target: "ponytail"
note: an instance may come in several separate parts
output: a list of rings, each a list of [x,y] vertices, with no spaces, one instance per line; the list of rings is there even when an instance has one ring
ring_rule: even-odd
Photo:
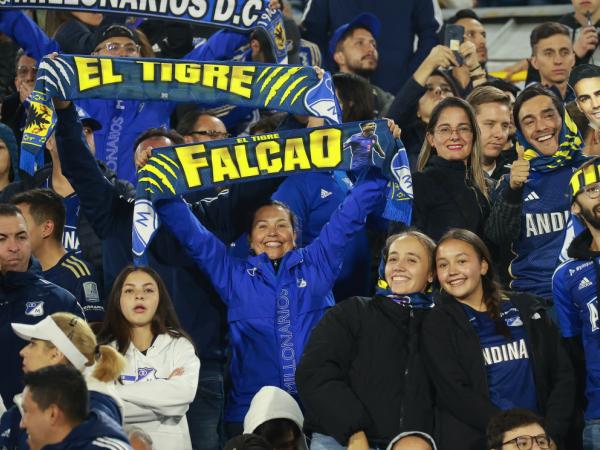
[[[117,350],[110,346],[106,345],[96,346],[95,356],[96,362],[92,375],[92,377],[102,382],[110,382],[116,380],[122,372],[126,363],[125,359]]]

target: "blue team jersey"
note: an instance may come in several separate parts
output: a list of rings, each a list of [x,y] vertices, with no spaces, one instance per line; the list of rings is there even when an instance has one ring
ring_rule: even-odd
[[[373,154],[377,152],[372,148],[376,145],[379,145],[377,135],[373,134],[369,136],[365,136],[362,132],[353,135],[349,138],[348,138],[344,144],[344,149],[350,149],[352,154],[351,165],[351,170],[369,165],[375,161]]]
[[[487,374],[490,401],[500,409],[505,410],[517,407],[538,411],[538,406],[532,367],[530,359],[530,351],[528,347],[524,326],[517,308],[509,301],[501,301],[501,317],[508,325],[511,335],[510,340],[497,332],[494,322],[487,312],[479,312],[463,304],[463,308],[469,317],[469,320],[479,337]]]
[[[600,419],[600,334],[598,310],[597,281],[595,262],[591,259],[570,259],[558,267],[554,274],[552,282],[554,302],[562,336],[567,338],[581,336],[585,354],[586,372],[586,395],[588,403],[585,413],[585,420]]]
[[[90,264],[81,259],[75,252],[69,252],[64,255],[55,266],[46,271],[42,272],[43,278],[65,289],[75,296],[76,299],[83,309],[87,320],[91,322],[98,321],[102,321],[104,317],[104,308],[98,287],[97,278]]]
[[[552,294],[551,281],[554,270],[558,264],[566,233],[566,229],[570,218],[570,197],[565,194],[568,189],[568,184],[574,168],[567,166],[547,173],[531,172],[528,182],[524,184],[520,235],[513,245],[512,251],[516,255],[509,268],[513,280],[510,285],[512,290],[527,292],[549,299]]]

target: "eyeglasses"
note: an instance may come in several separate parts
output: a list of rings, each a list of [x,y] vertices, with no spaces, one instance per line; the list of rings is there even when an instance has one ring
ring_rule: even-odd
[[[28,76],[31,74],[35,77],[38,69],[36,67],[22,66],[18,66],[16,72],[17,76],[22,77]]]
[[[435,129],[435,133],[442,139],[447,139],[451,137],[455,131],[459,136],[463,138],[467,138],[471,136],[473,132],[472,128],[467,125],[462,125],[458,127],[454,128],[447,126],[442,126]]]
[[[595,184],[588,186],[583,189],[583,191],[589,199],[595,199],[599,197],[600,195],[600,183],[595,183]]]
[[[132,43],[123,44],[115,42],[108,42],[103,45],[97,48],[96,51],[99,51],[103,47],[107,52],[111,53],[115,53],[123,49],[126,55],[133,55],[140,52],[140,45]]]
[[[231,135],[230,134],[226,132],[222,132],[214,130],[202,130],[198,131],[193,131],[188,134],[193,135],[205,136],[215,140],[220,139],[225,139],[231,137]]]
[[[549,449],[552,441],[547,435],[543,434],[535,436],[525,435],[517,437],[508,441],[502,443],[502,445],[513,444],[520,450],[529,450],[532,448],[534,440],[536,442],[540,449]]]

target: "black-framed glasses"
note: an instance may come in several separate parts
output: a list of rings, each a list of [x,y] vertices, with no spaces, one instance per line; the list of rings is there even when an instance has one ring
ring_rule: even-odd
[[[17,76],[22,77],[28,76],[31,74],[35,77],[38,69],[36,67],[32,67],[22,65],[17,67],[16,72]]]
[[[591,199],[595,199],[599,197],[600,195],[600,183],[596,183],[591,185],[584,188],[583,191],[587,197]]]
[[[232,136],[230,134],[226,132],[222,132],[214,130],[201,130],[199,131],[193,131],[188,134],[192,135],[196,135],[209,137],[211,139],[226,139]]]
[[[544,434],[540,434],[535,436],[523,435],[502,443],[502,445],[513,444],[520,450],[530,450],[533,445],[534,440],[540,449],[549,449],[552,441],[548,436]]]

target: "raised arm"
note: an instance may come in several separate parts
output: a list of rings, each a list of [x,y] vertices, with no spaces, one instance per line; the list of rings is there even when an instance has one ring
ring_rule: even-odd
[[[387,180],[381,176],[378,169],[371,168],[365,177],[355,185],[339,208],[333,213],[329,221],[322,229],[318,238],[305,248],[306,259],[319,267],[319,274],[324,282],[318,284],[330,290],[339,273],[347,244],[365,225],[367,217],[383,200]]]
[[[18,10],[2,10],[0,13],[0,31],[7,35],[20,46],[24,49],[27,54],[39,62],[45,56],[53,52],[61,52],[58,43],[54,40],[48,37],[34,21],[29,16]]]
[[[166,227],[177,239],[201,270],[208,275],[222,300],[227,303],[232,289],[231,272],[232,261],[228,254],[225,244],[205,227],[192,212],[186,203],[180,197],[157,202],[156,207],[162,225]]]

